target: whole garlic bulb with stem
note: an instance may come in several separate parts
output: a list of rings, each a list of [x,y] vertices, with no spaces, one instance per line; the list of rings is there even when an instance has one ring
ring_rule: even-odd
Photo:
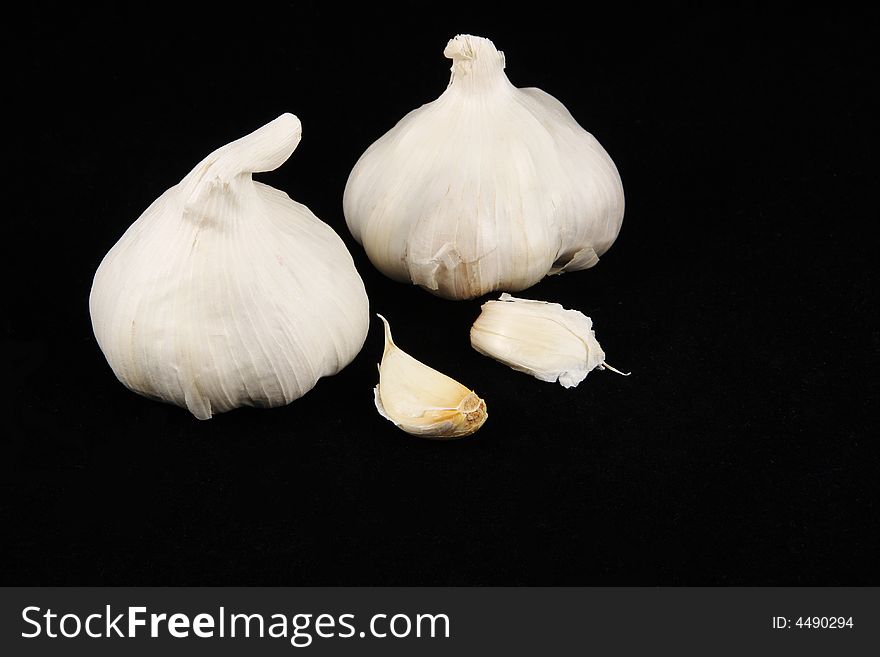
[[[289,158],[301,139],[301,123],[288,112],[254,132],[211,153],[178,184],[166,191],[133,223],[105,257],[96,272],[89,300],[92,324],[99,345],[120,382],[139,394],[183,406],[199,419],[245,405],[269,408],[286,404],[308,392],[320,378],[337,373],[357,355],[365,340],[369,323],[367,294],[347,249],[338,235],[305,207],[278,190],[252,180],[251,173],[274,170]]]
[[[504,74],[505,58],[488,39],[461,34],[450,41],[443,54],[453,60],[450,85],[438,99],[407,114],[397,125],[368,148],[351,172],[344,194],[344,211],[349,228],[377,268],[396,281],[411,282],[442,297],[453,299],[473,298],[494,290],[518,291],[529,287],[547,275],[592,267],[616,239],[624,213],[623,187],[615,164],[595,138],[583,129],[559,101],[537,88],[516,89]]]

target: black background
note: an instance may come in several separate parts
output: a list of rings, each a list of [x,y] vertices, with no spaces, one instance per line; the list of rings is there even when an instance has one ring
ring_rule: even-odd
[[[876,195],[873,26],[869,16],[833,10],[786,14],[586,8],[584,20],[541,4],[521,15],[504,5],[481,13],[466,5],[367,6],[353,13],[333,4],[246,4],[234,10],[208,5],[172,9],[36,11],[6,27],[7,197],[14,202],[4,218],[4,405],[0,521],[3,531],[3,584],[878,584],[876,403],[880,335],[876,327]],[[200,423],[184,410],[139,398],[117,382],[92,337],[87,302],[92,276],[104,254],[147,205],[213,149],[258,127],[286,110],[300,116],[304,139],[288,164],[260,178],[306,204],[344,238],[366,283],[372,309],[389,317],[399,345],[476,389],[488,401],[490,420],[474,437],[445,444],[402,434],[374,411],[372,395],[382,338],[376,319],[355,363],[288,407],[271,410],[240,409]],[[590,314],[610,363],[634,373],[628,379],[597,371],[574,390],[539,382],[479,355],[468,346],[468,329],[482,301],[449,302],[381,277],[347,231],[340,204],[347,175],[360,153],[408,111],[440,95],[448,79],[445,41],[460,31],[491,37],[506,54],[508,76],[517,86],[537,86],[559,98],[612,155],[623,177],[628,207],[620,238],[595,269],[543,281],[522,296],[561,302]]]

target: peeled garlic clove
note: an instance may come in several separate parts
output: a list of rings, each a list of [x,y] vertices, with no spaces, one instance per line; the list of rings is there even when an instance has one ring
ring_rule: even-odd
[[[595,368],[616,370],[605,363],[605,355],[595,337],[591,319],[578,311],[564,309],[560,304],[516,298],[506,293],[497,300],[484,303],[480,315],[473,325],[470,334],[472,346],[479,352],[540,380],[550,382],[558,381],[565,389],[576,386]]]
[[[473,298],[494,290],[518,291],[533,285],[547,275],[593,267],[614,241],[620,229],[624,211],[623,187],[615,164],[594,137],[583,129],[560,102],[539,89],[516,89],[504,74],[505,58],[488,39],[461,34],[450,41],[443,54],[453,61],[450,85],[438,99],[411,112],[366,150],[350,173],[343,200],[347,225],[376,267],[394,280],[413,283],[440,296],[453,299]]]
[[[393,341],[387,320],[379,315],[384,325],[385,335],[385,345],[382,361],[379,366],[379,383],[374,390],[376,407],[381,415],[409,434],[428,438],[449,439],[467,436],[478,430],[487,419],[486,404],[475,393],[453,379],[418,361],[397,347]]]
[[[321,377],[337,373],[358,354],[370,325],[366,292],[344,243],[332,229],[283,192],[252,180],[251,172],[272,171],[289,158],[299,142],[302,128],[296,116],[287,113],[252,133],[211,153],[177,185],[164,192],[130,227],[102,261],[95,275],[89,302],[94,334],[118,380],[137,393],[184,407],[200,419],[244,405],[267,407],[284,405],[308,392]]]

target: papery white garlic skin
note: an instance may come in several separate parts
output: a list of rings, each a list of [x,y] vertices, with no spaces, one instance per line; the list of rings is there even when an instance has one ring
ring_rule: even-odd
[[[301,138],[301,124],[294,115],[287,113],[252,133],[211,153],[177,185],[163,193],[130,227],[106,255],[95,275],[90,297],[91,322],[100,347],[119,380],[135,392],[184,407],[200,419],[241,406],[276,407],[303,396],[322,377],[337,373],[355,357],[364,343],[369,323],[368,298],[352,259],[340,237],[306,208],[275,188],[253,181],[250,173],[273,170],[289,158]]]
[[[380,315],[385,331],[385,346],[382,360],[379,366],[380,379],[374,390],[375,405],[380,414],[407,433],[425,438],[450,439],[471,435],[484,424],[488,416],[485,402],[472,391],[450,377],[422,363],[400,349],[393,341],[388,321]]]
[[[505,293],[498,300],[486,302],[470,331],[471,343],[475,350],[542,381],[558,382],[565,388],[575,387],[594,369],[604,367],[605,355],[598,342],[592,329],[592,320],[578,311],[564,309],[560,304],[517,298]]]
[[[461,34],[450,41],[443,54],[454,61],[449,86],[439,98],[411,112],[365,151],[350,174],[344,194],[344,211],[349,229],[377,268],[396,281],[411,282],[447,299],[473,298],[494,290],[518,291],[531,286],[547,275],[592,267],[617,238],[624,212],[624,190],[615,164],[595,138],[583,129],[559,101],[537,88],[516,89],[504,74],[505,58],[488,39]]]

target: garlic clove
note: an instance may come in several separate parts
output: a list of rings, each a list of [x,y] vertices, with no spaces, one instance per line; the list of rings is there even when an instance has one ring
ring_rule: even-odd
[[[582,127],[559,101],[539,89],[514,87],[505,75],[505,57],[489,39],[460,34],[449,42],[443,54],[452,61],[452,75],[446,90],[437,99],[410,112],[366,150],[352,169],[344,191],[343,206],[347,224],[354,238],[362,244],[373,265],[392,279],[413,284],[449,300],[474,298],[494,290],[515,291],[526,289],[546,276],[593,267],[614,242],[622,225],[625,204],[623,188],[616,166],[599,142]]]
[[[422,363],[400,349],[393,341],[388,321],[378,314],[384,325],[385,343],[382,360],[379,366],[379,382],[374,388],[375,403],[379,413],[407,433],[427,438],[446,439],[459,438],[473,434],[483,425],[487,418],[486,403],[472,391],[453,379]]]
[[[605,354],[595,337],[591,319],[578,311],[565,309],[560,304],[517,298],[504,292],[499,299],[485,303],[470,332],[471,344],[478,352],[543,381],[558,382],[565,388],[577,386],[594,369],[608,369],[624,375],[605,363]]]
[[[300,140],[302,126],[296,116],[286,113],[259,129],[210,153],[179,183],[160,196],[130,227],[106,255],[95,274],[89,301],[93,329],[100,348],[118,379],[130,389],[144,396],[180,405],[200,420],[242,406],[272,407],[284,405],[306,394],[321,377],[336,374],[352,360],[362,348],[370,322],[367,294],[347,248],[336,233],[307,209],[280,191],[252,179],[251,173],[275,169],[290,157]]]

